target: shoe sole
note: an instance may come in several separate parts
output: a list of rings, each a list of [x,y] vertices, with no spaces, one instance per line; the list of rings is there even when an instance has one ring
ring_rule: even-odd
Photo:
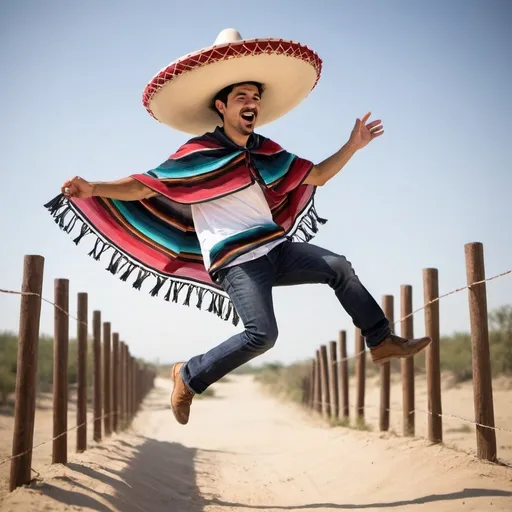
[[[431,344],[431,340],[429,340],[425,345],[420,348],[415,352],[410,354],[401,354],[393,355],[373,360],[372,358],[372,360],[374,364],[383,364],[390,361],[394,359],[406,359],[410,357],[413,357],[419,353],[423,350],[429,345]]]

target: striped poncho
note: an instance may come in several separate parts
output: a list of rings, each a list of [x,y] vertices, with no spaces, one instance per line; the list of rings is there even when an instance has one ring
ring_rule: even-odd
[[[327,222],[317,216],[314,206],[315,186],[302,184],[314,165],[310,162],[288,152],[270,139],[254,134],[246,147],[239,146],[226,137],[222,129],[218,128],[213,132],[189,140],[158,167],[132,177],[159,193],[155,196],[144,200],[124,201],[99,197],[81,198],[67,198],[61,193],[45,205],[61,229],[68,233],[78,231],[74,241],[77,245],[85,236],[93,235],[94,241],[89,255],[98,260],[103,257],[108,258],[107,270],[124,281],[130,280],[134,288],[141,289],[144,283],[149,283],[151,296],[162,294],[165,300],[188,305],[194,304],[227,320],[231,318],[236,326],[239,318],[228,296],[216,281],[215,272],[242,254],[274,239],[285,236],[292,240],[309,241],[317,231],[318,224]],[[191,212],[191,204],[209,201],[243,189],[256,182],[260,184],[267,200],[276,226],[270,229],[256,227],[227,240],[214,249],[209,270],[205,267]]]

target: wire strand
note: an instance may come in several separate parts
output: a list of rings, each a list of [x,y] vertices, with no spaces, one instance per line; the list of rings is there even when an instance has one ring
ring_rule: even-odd
[[[0,466],[15,459],[19,458],[27,454],[44,445],[48,444],[73,431],[92,422],[104,419],[117,413],[111,412],[95,418],[91,418],[91,419],[73,427],[48,440],[42,442],[23,452],[6,458],[0,461]]]
[[[26,292],[18,291],[14,290],[0,289],[0,293],[7,294],[12,294],[22,296],[34,296],[39,297],[42,301],[51,305],[58,309],[65,314],[71,318],[75,320],[81,324],[87,326],[89,326],[88,322],[81,321],[70,313],[50,300],[45,298],[41,295],[37,293],[33,292]]]
[[[474,425],[480,427],[503,432],[512,433],[512,430],[499,427],[486,425],[469,419],[461,416],[443,413],[434,413],[430,411],[422,409],[414,409],[407,414],[411,415],[417,413],[423,413],[435,416],[448,418],[460,420]],[[319,406],[327,405],[330,407],[332,404],[329,402],[317,401],[313,400],[311,403],[314,405],[321,405]],[[373,409],[380,409],[380,406],[375,405],[371,404],[365,404],[362,409],[368,408]],[[396,412],[403,413],[402,409],[394,408],[385,408],[384,410],[388,412]]]
[[[404,320],[425,309],[432,304],[441,300],[441,299],[460,292],[478,285],[503,277],[512,274],[512,269],[506,271],[483,280],[472,283],[463,287],[460,287],[453,290],[440,295],[436,298],[426,303],[422,306],[396,321],[392,325],[394,326],[400,323]],[[337,359],[336,364],[351,360],[367,352],[366,349],[360,351],[344,358]]]
[[[430,305],[446,297],[484,283],[512,274],[512,269],[496,275],[451,291],[441,295],[393,323],[395,325],[421,311],[425,309]],[[8,462],[25,455],[40,447],[53,441],[74,430],[91,422],[103,419],[116,413],[108,413],[108,414],[97,417],[75,426],[53,438],[43,442],[22,453],[12,456],[0,461],[0,466]],[[45,298],[40,294],[33,292],[27,292],[5,289],[0,289],[0,293],[7,294],[12,294],[22,296],[34,296],[38,297],[43,301],[55,307],[76,321],[88,326],[88,323],[80,320],[50,300]],[[494,430],[512,433],[512,430],[505,429],[482,424],[459,416],[446,414],[437,414],[438,416],[458,419],[477,426]],[[363,350],[350,356],[338,360],[337,364],[357,357],[366,352]],[[435,414],[430,411],[416,409],[409,413],[420,412],[430,414]],[[324,405],[325,402],[312,401],[316,405]],[[387,411],[397,411],[402,412],[397,409],[388,408]],[[373,407],[367,405],[364,407]]]

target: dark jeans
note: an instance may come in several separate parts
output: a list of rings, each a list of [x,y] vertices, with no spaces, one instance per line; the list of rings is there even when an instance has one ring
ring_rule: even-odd
[[[262,354],[273,347],[278,337],[278,329],[274,312],[272,294],[272,287],[316,283],[328,284],[333,290],[337,299],[364,336],[368,347],[377,346],[390,332],[390,326],[381,308],[362,284],[356,275],[349,261],[344,257],[309,243],[301,243],[285,241],[270,251],[266,256],[221,270],[219,276],[222,287],[229,295],[245,327],[244,331],[233,336],[204,354],[193,357],[182,368],[182,376],[187,386],[196,393],[201,393],[209,386],[236,368]]]

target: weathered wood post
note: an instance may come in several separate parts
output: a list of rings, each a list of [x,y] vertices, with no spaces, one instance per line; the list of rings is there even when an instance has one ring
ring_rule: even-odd
[[[345,330],[341,330],[339,333],[339,337],[338,341],[340,361],[339,366],[339,408],[340,418],[347,419],[349,418],[349,369],[347,353],[347,334]]]
[[[474,398],[475,422],[491,427],[495,427],[494,416],[491,363],[490,356],[486,288],[485,277],[485,270],[483,246],[481,243],[467,243],[465,247],[466,273],[467,277],[471,330],[473,382]],[[476,425],[477,457],[494,462],[497,461],[497,451],[495,430]]]
[[[125,357],[125,345],[123,341],[120,341],[119,350],[120,379],[119,390],[119,422],[121,430],[125,429],[126,421],[125,414],[126,416],[125,399],[125,380],[126,376]]]
[[[425,327],[426,335],[431,337],[432,341],[426,349],[426,365],[427,381],[428,403],[428,440],[434,443],[438,443],[442,442],[442,418],[440,368],[440,336],[439,313],[439,295],[438,272],[436,268],[426,268],[423,272],[425,311]]]
[[[12,456],[17,458],[12,459],[10,469],[9,491],[11,492],[20,486],[29,484],[31,479],[31,471],[36,395],[37,360],[40,323],[41,303],[44,269],[44,257],[37,255],[25,255],[24,261],[20,303],[19,328],[17,360]]]
[[[339,415],[338,374],[337,350],[337,345],[336,341],[329,341],[329,378],[330,400],[330,413],[332,418],[337,419]]]
[[[68,398],[68,359],[69,337],[69,283],[68,279],[55,279],[54,293],[55,297],[54,315],[53,388],[53,444],[52,463],[56,463],[67,464],[67,428]]]
[[[104,422],[104,430],[105,436],[110,436],[112,432],[111,426],[112,422],[111,411],[112,413],[112,405],[111,398],[112,394],[111,363],[111,322],[103,322],[103,386]]]
[[[386,431],[389,429],[390,403],[390,362],[389,361],[380,365],[380,406],[379,427],[381,431]],[[393,325],[394,321],[394,310],[393,295],[384,295],[382,298],[382,305],[384,313],[390,324]]]
[[[356,380],[357,384],[356,407],[356,419],[358,423],[364,422],[365,413],[364,409],[365,405],[365,381],[366,359],[366,348],[364,339],[359,328],[355,328],[355,351],[357,355],[356,358]]]
[[[116,331],[112,336],[112,375],[113,387],[112,406],[113,410],[112,423],[112,427],[114,432],[118,432],[119,412],[119,387],[120,389],[119,380],[119,335]]]
[[[102,440],[102,388],[101,357],[101,311],[93,311],[93,388],[93,408],[94,412],[93,427],[93,438],[96,443]]]
[[[88,341],[87,323],[88,319],[88,297],[87,293],[78,293],[77,300],[77,380],[78,387],[77,392],[77,422],[76,445],[76,451],[81,452],[85,451],[87,447],[87,363]]]
[[[326,418],[330,416],[330,398],[329,387],[328,372],[327,351],[327,346],[322,344],[320,347],[320,366],[321,388],[322,411],[322,415]]]
[[[322,408],[322,400],[321,393],[322,395],[321,374],[320,351],[318,348],[316,351],[316,366],[317,372],[316,370],[315,385],[314,406],[314,410],[319,413],[321,412]]]
[[[310,410],[311,409],[313,408],[314,400],[314,390],[316,374],[316,361],[313,359],[311,362],[311,366],[309,375],[309,384],[308,399],[307,406]]]
[[[414,436],[415,432],[415,417],[414,413],[415,407],[415,392],[414,369],[414,357],[412,356],[401,360],[402,388],[403,416],[403,432],[404,436]],[[407,338],[413,338],[413,318],[412,313],[413,309],[412,300],[412,286],[408,285],[401,285],[401,336]]]

